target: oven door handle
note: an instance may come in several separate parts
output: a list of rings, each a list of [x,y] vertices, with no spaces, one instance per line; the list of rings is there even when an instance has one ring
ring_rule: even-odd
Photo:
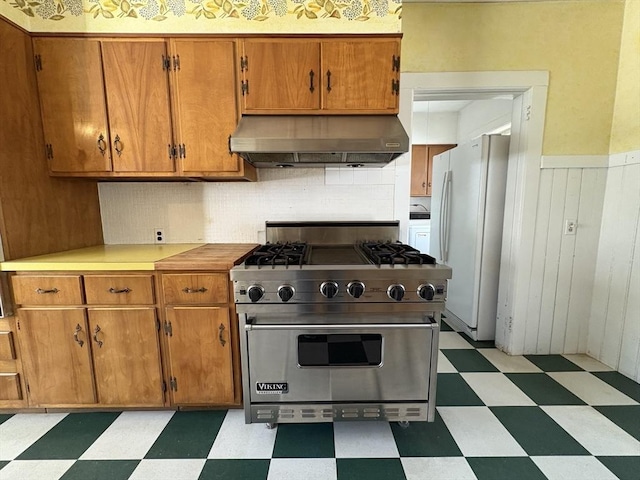
[[[389,329],[428,328],[437,328],[438,323],[431,319],[431,323],[391,324],[323,324],[311,325],[289,324],[280,324],[258,325],[251,324],[245,326],[245,331],[258,330],[340,330]]]

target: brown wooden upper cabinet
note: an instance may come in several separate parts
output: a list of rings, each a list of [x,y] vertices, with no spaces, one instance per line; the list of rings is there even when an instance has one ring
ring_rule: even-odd
[[[411,168],[411,185],[410,196],[432,196],[432,179],[433,157],[457,146],[454,144],[424,145],[417,144],[412,145]]]
[[[400,37],[375,37],[343,38],[293,38],[285,39],[253,38],[243,40],[239,66],[241,74],[240,91],[243,114],[285,114],[289,113],[308,114],[392,114],[398,112],[400,57]]]
[[[228,150],[228,139],[237,124],[235,65],[235,42],[230,40],[176,39],[90,39],[37,37],[33,41],[47,156],[52,175],[106,177],[189,177],[255,179],[255,170]]]

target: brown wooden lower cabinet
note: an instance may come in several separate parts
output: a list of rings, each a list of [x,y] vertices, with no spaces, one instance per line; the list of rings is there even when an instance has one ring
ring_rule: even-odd
[[[46,406],[60,404],[92,404],[97,402],[93,382],[93,372],[86,316],[84,308],[63,308],[37,309],[24,308],[19,310],[19,317],[17,331],[21,348],[23,365],[28,381],[27,386],[30,406]]]
[[[232,342],[228,307],[176,307],[166,308],[166,327],[170,381],[170,388],[173,404],[179,405],[196,404],[226,404],[233,403],[234,399],[232,356]]]
[[[155,308],[88,308],[89,327],[91,334],[96,387],[99,403],[103,405],[160,406],[164,405],[164,394],[158,335],[158,324]]]

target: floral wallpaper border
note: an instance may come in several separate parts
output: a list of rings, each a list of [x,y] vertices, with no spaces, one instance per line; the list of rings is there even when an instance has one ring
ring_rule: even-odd
[[[402,0],[1,0],[0,13],[15,21],[20,16],[30,31],[69,31],[102,32],[110,29],[114,31],[155,31],[165,33],[164,25],[172,24],[169,31],[191,33],[201,32],[218,33],[216,26],[225,24],[224,31],[248,32],[270,30],[276,33],[300,32],[307,29],[311,33],[317,33],[316,27],[327,30],[319,24],[330,25],[328,31],[347,33],[365,31],[373,33],[386,33],[399,32],[402,12]],[[216,32],[210,30],[216,27]]]

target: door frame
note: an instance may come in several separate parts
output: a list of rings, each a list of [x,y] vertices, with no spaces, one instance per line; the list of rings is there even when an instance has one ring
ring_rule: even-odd
[[[399,119],[411,136],[414,92],[418,91],[434,100],[445,100],[465,98],[480,99],[496,94],[512,94],[514,99],[502,245],[496,336],[496,346],[507,353],[516,355],[524,353],[525,324],[527,303],[533,260],[533,243],[538,197],[549,75],[548,71],[525,71],[517,72],[494,72],[401,73]],[[395,160],[396,173],[394,211],[394,218],[400,219],[400,238],[407,239],[410,198],[410,175],[411,159],[410,152]]]

